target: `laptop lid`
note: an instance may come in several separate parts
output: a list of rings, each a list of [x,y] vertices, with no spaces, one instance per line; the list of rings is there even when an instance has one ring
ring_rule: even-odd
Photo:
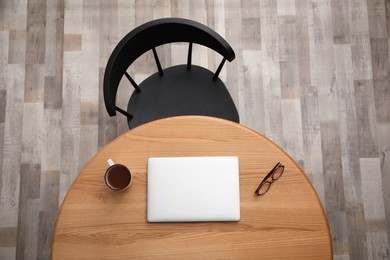
[[[160,158],[149,158],[148,163],[147,206],[147,220],[150,222],[180,222],[215,221],[238,221],[240,217],[239,167],[238,157],[224,156],[222,157],[182,157]]]

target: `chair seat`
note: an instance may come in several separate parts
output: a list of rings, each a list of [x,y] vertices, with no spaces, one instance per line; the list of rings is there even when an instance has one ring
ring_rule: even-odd
[[[215,81],[212,80],[214,73],[204,68],[194,65],[191,66],[191,70],[187,70],[187,65],[178,65],[164,70],[164,75],[160,77],[159,73],[155,73],[142,82],[139,86],[141,90],[140,94],[134,91],[129,101],[127,111],[133,115],[133,119],[128,120],[129,128],[133,128],[148,122],[163,118],[184,115],[202,115],[216,117],[239,123],[239,115],[232,99],[227,89],[224,84],[219,78]]]

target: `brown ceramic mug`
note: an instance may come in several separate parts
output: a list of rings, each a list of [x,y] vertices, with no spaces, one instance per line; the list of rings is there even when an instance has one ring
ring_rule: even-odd
[[[129,169],[124,165],[120,164],[116,164],[110,159],[106,162],[108,162],[110,166],[106,171],[104,178],[106,184],[109,188],[113,190],[118,191],[126,189],[131,185],[132,181],[132,175]]]

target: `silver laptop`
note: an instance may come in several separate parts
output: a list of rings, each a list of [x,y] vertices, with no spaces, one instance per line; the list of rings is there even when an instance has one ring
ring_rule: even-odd
[[[187,222],[210,221],[238,221],[240,217],[239,167],[238,157],[225,156],[223,157],[181,157],[159,158],[149,158],[148,163],[147,206],[147,220],[150,222]]]

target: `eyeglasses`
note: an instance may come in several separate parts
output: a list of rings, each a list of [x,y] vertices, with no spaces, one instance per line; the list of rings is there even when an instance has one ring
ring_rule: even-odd
[[[284,171],[284,165],[280,164],[280,162],[278,162],[274,167],[265,177],[261,182],[255,192],[258,195],[264,195],[269,189],[271,185],[274,181],[279,179],[282,175]]]

